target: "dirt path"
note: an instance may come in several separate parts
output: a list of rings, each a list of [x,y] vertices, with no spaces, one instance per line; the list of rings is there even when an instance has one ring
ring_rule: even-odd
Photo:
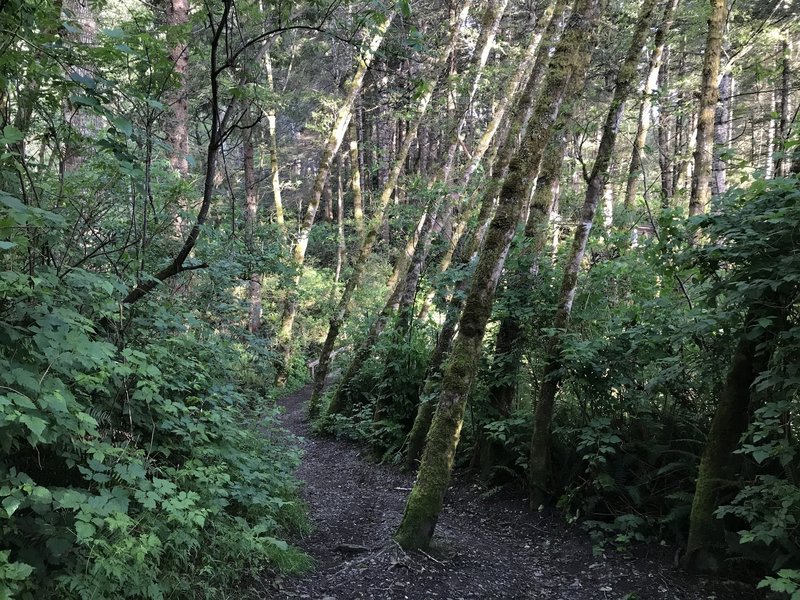
[[[436,531],[436,543],[429,553],[404,553],[390,538],[398,524],[413,477],[395,469],[365,461],[356,445],[312,436],[304,416],[309,387],[281,400],[286,410],[283,419],[284,426],[299,437],[304,456],[297,476],[305,482],[303,493],[315,531],[307,537],[293,541],[317,560],[318,569],[302,577],[273,582],[265,597],[275,599],[344,600],[357,599],[428,599],[651,600],[742,600],[757,597],[741,584],[728,584],[691,577],[672,569],[668,550],[643,546],[629,557],[614,553],[594,558],[589,540],[577,527],[570,527],[558,519],[531,514],[519,499],[497,497],[485,499],[477,487],[465,481],[454,481]]]

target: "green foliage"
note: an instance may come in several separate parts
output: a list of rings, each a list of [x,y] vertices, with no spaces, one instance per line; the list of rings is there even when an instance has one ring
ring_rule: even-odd
[[[66,598],[199,596],[210,597],[237,584],[244,574],[267,565],[286,570],[305,568],[309,560],[279,539],[289,529],[303,525],[290,472],[300,458],[285,446],[290,441],[276,431],[275,414],[264,406],[252,382],[266,375],[234,336],[219,333],[195,311],[167,309],[154,302],[132,320],[121,336],[117,298],[124,288],[115,278],[75,268],[62,274],[40,267],[33,276],[9,270],[0,272],[0,438],[4,458],[0,463],[3,547],[1,572],[4,585],[23,598],[51,594]],[[37,218],[55,219],[33,209],[27,223]],[[24,209],[13,204],[10,208],[18,220]],[[250,411],[258,405],[258,420]]]

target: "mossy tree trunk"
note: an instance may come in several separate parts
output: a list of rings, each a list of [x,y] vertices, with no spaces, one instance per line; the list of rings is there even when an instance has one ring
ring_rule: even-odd
[[[708,23],[708,31],[703,65],[701,90],[699,103],[696,142],[694,153],[694,170],[692,175],[689,208],[690,217],[701,214],[706,210],[711,193],[710,184],[713,147],[713,138],[715,111],[719,95],[719,77],[722,48],[727,12],[727,0],[710,0],[711,11]]]
[[[519,142],[526,135],[526,128],[538,96],[541,78],[549,63],[552,43],[556,38],[561,27],[561,17],[569,4],[568,0],[559,0],[545,6],[532,35],[531,45],[537,49],[535,56],[528,56],[532,64],[526,73],[527,79],[522,79],[517,85],[518,89],[524,81],[526,85],[515,99],[508,126],[504,128],[498,141],[500,148],[491,158],[490,171],[494,174],[482,190],[479,214],[477,221],[478,225],[458,262],[462,269],[475,258],[484,238],[493,208],[494,201],[511,162],[519,147]],[[426,437],[432,421],[435,407],[433,396],[441,380],[441,367],[452,343],[468,289],[469,281],[466,277],[458,283],[455,292],[449,302],[445,322],[438,336],[421,394],[416,417],[409,436],[405,462],[407,469],[413,469],[423,452]],[[541,39],[548,41],[545,45],[541,45]]]
[[[554,197],[557,192],[566,148],[566,137],[564,131],[559,131],[546,152],[539,175],[524,232],[517,269],[505,276],[514,282],[508,286],[524,292],[533,285],[533,276],[538,267],[541,252],[546,244],[548,218]],[[521,353],[525,343],[524,329],[520,314],[512,311],[501,319],[496,338],[492,362],[492,375],[488,390],[490,403],[495,413],[500,416],[506,416],[510,413],[517,386]]]
[[[572,306],[577,289],[578,277],[595,214],[608,179],[611,161],[625,104],[637,81],[639,60],[652,22],[656,0],[645,0],[640,6],[639,14],[628,51],[617,75],[613,97],[603,127],[597,155],[588,182],[580,219],[576,229],[570,254],[565,266],[553,328],[558,331],[564,330],[569,324]],[[561,377],[561,346],[559,333],[549,339],[544,372],[538,400],[535,406],[533,433],[530,446],[529,477],[532,507],[536,508],[547,498],[549,468],[548,461],[551,439],[551,427],[554,403]]]
[[[462,424],[467,397],[478,362],[485,329],[490,316],[496,287],[517,224],[538,172],[541,160],[571,77],[586,68],[592,49],[593,32],[600,13],[600,2],[596,0],[578,0],[564,36],[552,60],[541,96],[534,111],[525,140],[512,162],[502,187],[496,212],[489,227],[459,323],[459,329],[444,367],[441,387],[436,410],[428,435],[417,478],[408,499],[402,521],[394,538],[405,549],[425,547],[429,545],[447,488]]]
[[[354,104],[361,89],[369,64],[380,45],[394,15],[390,14],[377,28],[364,54],[358,56],[356,69],[348,85],[344,100],[339,108],[330,133],[323,149],[308,205],[295,242],[293,253],[293,268],[295,272],[283,306],[281,322],[278,332],[279,357],[276,367],[276,385],[284,385],[288,376],[288,370],[293,348],[292,339],[293,327],[298,308],[298,294],[309,237],[330,171],[333,159],[341,144],[350,121]]]
[[[725,482],[734,480],[736,459],[734,453],[747,426],[751,394],[750,389],[760,371],[766,367],[769,358],[765,343],[773,332],[764,332],[759,336],[752,335],[752,330],[759,317],[764,316],[765,311],[752,308],[745,319],[745,326],[732,357],[726,380],[721,390],[704,451],[701,457],[689,521],[689,532],[686,551],[681,560],[682,567],[692,571],[716,572],[720,569],[726,548],[723,523],[713,515],[726,489]]]

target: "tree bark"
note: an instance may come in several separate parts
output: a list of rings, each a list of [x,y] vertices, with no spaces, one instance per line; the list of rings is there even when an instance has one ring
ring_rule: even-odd
[[[617,75],[613,98],[603,126],[601,139],[594,165],[588,181],[579,223],[576,229],[571,251],[565,267],[553,329],[564,330],[568,325],[578,282],[578,276],[597,207],[608,179],[610,165],[626,100],[630,95],[637,80],[639,59],[653,18],[656,0],[646,0],[641,3],[638,19],[628,51]],[[561,345],[558,332],[549,339],[542,383],[534,414],[534,426],[530,449],[529,474],[532,508],[537,509],[547,495],[552,414],[555,397],[560,383],[561,357]]]
[[[252,254],[255,230],[257,226],[258,204],[258,189],[255,175],[254,152],[254,146],[253,141],[255,124],[252,120],[251,110],[248,103],[244,118],[245,128],[242,135],[244,184],[245,188],[245,245]],[[262,315],[261,288],[261,273],[252,272],[248,284],[248,331],[253,334],[259,329]]]
[[[689,210],[690,217],[701,214],[706,210],[710,195],[710,183],[713,148],[713,135],[715,110],[719,95],[719,75],[723,40],[727,14],[727,0],[710,0],[711,14],[708,23],[708,32],[702,72],[702,84],[699,104],[696,145],[694,153],[694,170],[692,176]]]
[[[567,0],[560,0],[546,5],[534,30],[529,50],[534,46],[535,58],[526,74],[527,81],[523,89],[514,99],[514,108],[508,120],[510,124],[502,130],[498,143],[500,147],[489,160],[492,177],[480,192],[481,201],[477,227],[458,264],[462,269],[476,256],[484,238],[493,208],[493,203],[511,162],[519,147],[519,141],[525,137],[527,125],[539,94],[541,79],[549,64],[551,45],[556,39],[561,26],[561,18],[569,3]],[[420,458],[435,409],[434,396],[441,379],[441,366],[451,346],[467,292],[469,282],[466,278],[461,281],[449,302],[445,322],[438,336],[421,395],[416,417],[410,433],[406,456],[406,467],[411,470]],[[464,175],[470,175],[475,170],[469,164]],[[548,42],[543,46],[539,45],[543,37]],[[515,87],[519,88],[524,77]],[[523,65],[519,71],[527,71]],[[492,128],[491,123],[487,132]]]
[[[426,547],[430,542],[449,481],[468,393],[480,354],[480,348],[491,311],[496,286],[518,221],[539,170],[539,166],[571,77],[585,69],[590,57],[594,38],[593,34],[600,12],[600,3],[596,0],[578,0],[564,36],[552,60],[541,97],[537,103],[524,143],[513,160],[503,184],[497,209],[488,230],[459,323],[459,330],[443,370],[442,384],[437,407],[424,450],[417,479],[409,496],[404,514],[395,538],[404,549]]]
[[[363,200],[361,185],[361,173],[359,163],[358,132],[358,127],[354,118],[350,124],[350,141],[349,148],[350,170],[350,180],[353,204],[353,213],[356,230],[360,236],[363,235],[364,225]]]
[[[779,177],[786,177],[790,174],[791,159],[787,152],[786,143],[789,139],[792,119],[791,114],[791,99],[790,95],[791,89],[791,65],[792,43],[788,37],[782,42],[782,71],[780,105],[780,117],[777,144],[778,155],[775,164],[775,174]]]
[[[721,77],[719,88],[719,101],[715,111],[714,134],[714,144],[712,170],[712,196],[716,197],[727,192],[727,166],[725,154],[729,145],[731,103],[733,83],[733,75],[727,70]]]
[[[364,54],[358,56],[356,70],[349,82],[346,95],[340,107],[322,153],[308,205],[294,246],[293,257],[293,266],[295,274],[283,306],[281,324],[278,333],[279,359],[276,365],[276,385],[282,386],[286,383],[292,352],[292,334],[294,322],[297,313],[299,288],[310,232],[313,226],[316,214],[330,171],[333,159],[341,144],[349,123],[354,103],[361,89],[368,66],[381,43],[394,15],[390,14],[377,28]]]
[[[767,367],[768,353],[763,346],[775,332],[766,332],[754,339],[751,330],[759,317],[776,311],[764,307],[751,307],[745,319],[744,328],[733,355],[725,382],[721,390],[704,451],[701,458],[689,522],[689,532],[686,551],[681,561],[683,567],[691,571],[718,572],[725,552],[724,524],[712,514],[720,504],[720,497],[725,491],[725,483],[734,477],[736,457],[733,453],[739,445],[740,438],[747,428],[751,396],[750,389],[760,371]]]
[[[271,107],[267,113],[268,128],[267,133],[269,138],[270,156],[270,167],[273,201],[275,212],[275,222],[277,223],[281,237],[281,241],[284,241],[286,236],[284,216],[284,210],[282,200],[278,154],[277,133],[277,116],[274,107]],[[267,47],[264,56],[269,91],[273,94],[275,89],[271,59],[269,50]]]

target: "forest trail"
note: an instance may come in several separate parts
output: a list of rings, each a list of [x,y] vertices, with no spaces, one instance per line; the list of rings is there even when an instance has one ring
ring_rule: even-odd
[[[609,551],[605,557],[594,557],[588,537],[576,526],[569,526],[559,519],[529,513],[522,498],[503,497],[500,493],[487,499],[476,485],[457,478],[449,491],[436,532],[434,545],[429,553],[404,553],[391,537],[400,520],[413,475],[367,460],[357,445],[312,435],[305,411],[311,388],[307,387],[282,399],[284,426],[297,437],[304,456],[296,476],[304,483],[302,490],[314,531],[293,542],[311,555],[317,563],[317,570],[303,576],[272,582],[264,598],[327,600],[373,599],[438,599],[641,600],[736,600],[757,597],[746,586],[692,577],[673,569],[670,552],[653,545],[636,547],[629,556]]]

